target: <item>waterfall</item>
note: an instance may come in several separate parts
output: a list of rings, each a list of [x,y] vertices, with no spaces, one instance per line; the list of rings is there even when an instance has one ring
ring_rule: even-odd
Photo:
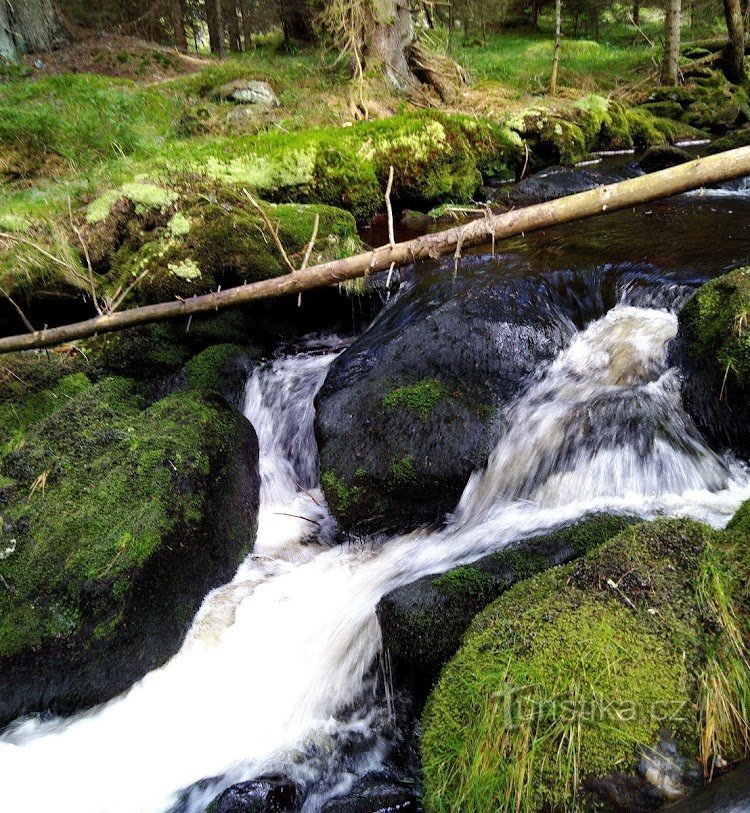
[[[375,690],[372,673],[382,643],[374,609],[385,592],[427,574],[439,572],[595,511],[691,516],[721,527],[750,492],[750,484],[743,466],[708,449],[681,407],[676,374],[665,367],[665,346],[676,330],[675,316],[665,312],[620,305],[579,333],[508,411],[506,426],[484,470],[473,475],[454,514],[440,531],[421,530],[376,544],[331,546],[335,528],[318,485],[316,448],[312,429],[313,399],[335,354],[312,349],[259,366],[248,382],[245,410],[260,438],[262,487],[257,545],[231,582],[208,595],[179,654],[120,697],[103,706],[64,720],[29,719],[15,723],[0,739],[0,809],[73,813],[150,813],[177,810],[198,813],[222,789],[235,782],[278,771],[312,792],[303,809],[313,813],[332,792],[346,790],[358,775],[381,765],[388,752],[389,711]],[[346,747],[356,738],[358,752]]]

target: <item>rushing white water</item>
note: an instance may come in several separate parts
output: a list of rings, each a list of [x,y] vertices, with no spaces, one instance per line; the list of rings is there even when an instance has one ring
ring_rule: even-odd
[[[16,723],[0,740],[0,810],[69,813],[142,813],[180,809],[196,813],[229,783],[280,771],[302,786],[326,785],[309,797],[304,810],[316,811],[322,798],[351,784],[355,774],[380,765],[388,750],[387,710],[375,695],[372,669],[381,647],[374,607],[385,592],[429,573],[435,573],[596,510],[693,516],[721,527],[750,492],[749,480],[740,464],[718,457],[706,447],[681,407],[675,374],[665,368],[665,346],[675,331],[676,319],[666,312],[620,306],[579,334],[507,413],[507,426],[484,471],[473,475],[455,513],[441,531],[417,531],[377,545],[329,547],[333,526],[317,483],[311,404],[333,355],[307,352],[256,369],[247,387],[246,413],[257,429],[261,445],[262,501],[257,548],[239,569],[233,581],[208,596],[181,651],[166,666],[149,674],[128,693],[100,708],[67,720]],[[364,741],[357,759],[343,759],[338,744],[354,737]],[[185,795],[185,789],[208,777],[216,780]]]

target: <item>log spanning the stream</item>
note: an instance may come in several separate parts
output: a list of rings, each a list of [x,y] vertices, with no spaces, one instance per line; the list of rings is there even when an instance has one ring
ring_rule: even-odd
[[[321,264],[282,276],[208,294],[101,315],[85,321],[0,339],[0,353],[53,346],[104,333],[163,320],[214,311],[259,300],[293,294],[432,258],[450,255],[460,258],[462,249],[646,203],[710,185],[750,175],[750,147],[742,147],[646,175],[547,202],[476,220],[470,223],[400,243],[392,243],[358,255]]]

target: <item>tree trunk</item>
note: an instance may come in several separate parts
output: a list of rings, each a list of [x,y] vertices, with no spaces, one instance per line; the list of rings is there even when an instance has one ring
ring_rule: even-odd
[[[226,25],[229,41],[229,47],[232,52],[241,52],[242,46],[236,0],[225,0],[223,10],[226,21]]]
[[[243,45],[245,51],[252,49],[252,33],[253,35],[252,21],[249,0],[239,0],[240,11],[242,19]]]
[[[632,11],[632,15],[633,21],[635,25],[639,25],[640,21],[639,16],[640,18],[640,0],[633,0]]]
[[[216,15],[216,8],[214,0],[205,0],[205,9],[206,19],[209,37],[209,45],[211,53],[215,54],[219,53],[220,47],[219,42],[218,23]]]
[[[538,25],[540,6],[541,0],[532,0],[531,11],[531,24],[533,29],[537,30],[539,26]]]
[[[316,11],[312,3],[305,0],[277,0],[277,10],[282,26],[286,46],[294,42],[311,43],[316,39],[312,21]]]
[[[668,0],[666,20],[664,57],[662,67],[661,78],[662,84],[673,85],[677,84],[678,76],[680,37],[681,7],[681,0]]]
[[[217,52],[220,58],[226,57],[225,32],[224,19],[221,0],[214,0],[216,23],[218,42]]]
[[[389,244],[365,253],[315,266],[279,277],[186,299],[145,306],[101,316],[79,323],[0,339],[0,354],[18,350],[46,347],[128,327],[236,306],[252,301],[293,294],[424,260],[450,255],[460,258],[462,248],[487,244],[491,238],[501,239],[631,207],[750,174],[750,146],[692,161],[661,171],[532,206],[518,209],[401,243]],[[4,239],[14,239],[13,235],[2,233]]]
[[[0,0],[0,56],[10,61],[16,61],[21,54],[51,50],[62,43],[65,38],[58,18],[51,0]]]
[[[728,40],[724,53],[724,65],[726,76],[730,81],[740,84],[745,80],[744,59],[745,44],[744,39],[744,23],[740,0],[723,0],[724,11],[727,26]]]
[[[180,52],[187,52],[187,42],[184,17],[183,8],[183,0],[170,0],[170,4],[171,16],[174,33],[175,45]]]
[[[408,0],[393,0],[389,9],[390,13],[387,19],[382,8],[377,8],[377,15],[369,3],[367,7],[364,40],[364,57],[368,67],[382,66],[391,84],[400,91],[407,91],[417,87],[419,83],[409,64],[408,53],[415,40],[415,31],[410,6]]]
[[[549,89],[549,94],[553,96],[556,95],[561,45],[561,0],[556,0],[555,5],[555,30],[554,47],[551,74]]]

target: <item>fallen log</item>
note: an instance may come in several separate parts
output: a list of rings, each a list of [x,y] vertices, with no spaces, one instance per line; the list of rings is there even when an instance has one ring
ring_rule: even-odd
[[[539,204],[482,219],[404,242],[386,245],[358,255],[317,265],[282,276],[208,294],[106,314],[81,322],[0,339],[0,353],[47,347],[129,327],[241,305],[251,301],[293,294],[423,260],[449,255],[459,258],[463,247],[474,246],[638,205],[709,185],[750,175],[750,146],[702,158],[654,173]]]

